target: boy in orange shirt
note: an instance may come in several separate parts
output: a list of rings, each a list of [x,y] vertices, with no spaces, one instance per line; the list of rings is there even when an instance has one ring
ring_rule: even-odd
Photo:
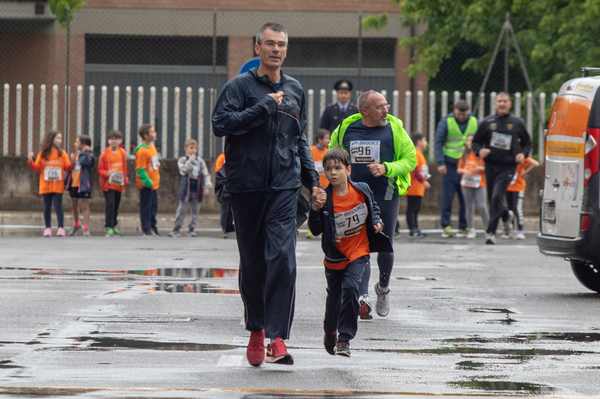
[[[382,234],[383,226],[379,208],[368,185],[364,183],[356,183],[349,180],[351,170],[348,152],[342,149],[332,149],[324,158],[325,173],[330,184],[319,200],[312,203],[309,219],[309,228],[315,236],[322,234],[322,247],[325,254],[324,266],[327,283],[327,294],[324,327],[324,345],[327,353],[349,357],[351,353],[349,343],[354,337],[357,331],[359,311],[359,286],[365,268],[370,266],[370,252],[388,252],[393,249],[390,238]]]
[[[323,159],[327,153],[330,140],[330,135],[328,131],[324,129],[320,129],[318,133],[317,138],[317,143],[311,146],[311,153],[316,169],[319,174],[320,178],[320,186],[325,189],[329,183],[325,175],[323,165]]]
[[[487,194],[485,172],[485,164],[483,160],[475,154],[472,148],[473,137],[471,134],[467,139],[465,151],[457,166],[457,170],[461,176],[461,188],[465,201],[465,205],[467,224],[467,238],[472,239],[476,238],[476,231],[474,227],[473,219],[474,211],[477,210],[481,218],[484,227],[488,227],[489,215],[487,205]]]
[[[523,221],[524,223],[523,204],[525,193],[527,182],[526,184],[525,176],[533,169],[540,165],[537,161],[531,157],[527,157],[522,162],[517,165],[514,177],[511,183],[507,189],[506,195],[508,208],[513,213],[516,226],[516,231],[514,235],[509,233],[513,230],[512,226],[505,226],[505,233],[502,238],[508,238],[512,237],[519,240],[525,240]]]
[[[62,141],[62,134],[57,131],[51,131],[46,134],[42,143],[41,150],[35,157],[33,153],[29,154],[28,164],[35,171],[39,172],[39,194],[42,196],[44,204],[44,216],[45,228],[43,232],[44,237],[52,237],[51,218],[51,210],[54,208],[57,218],[58,227],[56,235],[63,238],[66,234],[64,227],[64,213],[62,203],[62,198],[64,191],[64,185],[65,172],[71,168],[71,163],[68,155],[65,151],[61,149]]]
[[[157,135],[154,126],[150,124],[143,124],[139,130],[139,135],[142,141],[135,149],[136,186],[140,191],[140,218],[143,235],[148,236],[152,235],[159,236],[156,214],[157,216],[158,202],[157,191],[160,186],[160,162],[158,153],[154,144]]]
[[[105,224],[106,236],[109,237],[121,234],[117,227],[118,223],[118,214],[122,193],[129,180],[128,175],[127,152],[121,147],[122,141],[122,133],[115,130],[108,133],[108,142],[109,146],[104,150],[100,157],[98,167],[98,172],[100,179],[100,185],[105,197]]]
[[[406,219],[409,230],[409,236],[421,238],[426,236],[420,230],[418,224],[418,217],[425,191],[431,187],[428,181],[430,177],[429,170],[426,159],[423,152],[427,146],[427,140],[421,133],[415,133],[412,138],[414,144],[416,148],[416,154],[417,164],[411,175],[411,185],[407,192],[407,196]]]

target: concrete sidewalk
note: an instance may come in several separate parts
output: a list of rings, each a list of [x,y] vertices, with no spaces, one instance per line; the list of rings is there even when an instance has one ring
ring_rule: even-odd
[[[43,225],[43,220],[42,213],[38,212],[22,211],[0,211],[0,229],[7,230],[41,229]],[[124,213],[119,215],[119,225],[122,231],[127,234],[132,234],[138,232],[139,220],[139,215],[136,213]],[[203,213],[202,211],[198,219],[198,229],[203,230],[210,229],[219,230],[219,214],[215,213]],[[436,230],[440,228],[439,223],[439,216],[432,214],[419,215],[419,223],[422,230]],[[174,224],[175,218],[175,214],[163,213],[158,214],[158,223],[160,231],[170,231]],[[104,231],[104,214],[98,212],[91,215],[91,230],[93,234],[102,234]],[[539,217],[525,217],[525,231],[532,232],[538,231]],[[68,227],[72,225],[72,215],[69,211],[65,210],[65,226]],[[404,215],[400,213],[399,217],[401,229],[407,229]],[[481,224],[479,217],[475,217],[476,229],[485,229]],[[457,227],[457,219],[453,218],[454,226]],[[185,223],[189,223],[190,220],[189,215]],[[56,223],[53,214],[53,226]],[[184,224],[184,230],[188,226]]]

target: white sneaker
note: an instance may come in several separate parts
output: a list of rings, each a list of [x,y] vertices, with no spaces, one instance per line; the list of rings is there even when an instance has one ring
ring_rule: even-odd
[[[515,235],[515,239],[518,240],[524,240],[526,239],[525,235],[523,231],[517,231]]]
[[[493,245],[496,243],[496,239],[494,234],[491,234],[487,233],[486,236],[485,244],[489,245]]]
[[[441,238],[451,238],[455,237],[456,233],[451,226],[445,226],[447,227],[443,228],[441,236],[443,237]]]
[[[387,317],[389,313],[390,309],[389,297],[388,296],[390,292],[390,288],[388,287],[384,289],[379,286],[377,282],[374,288],[377,295],[376,306],[376,313],[381,317]]]
[[[466,238],[471,239],[475,239],[477,235],[476,230],[475,228],[470,228],[467,233]]]

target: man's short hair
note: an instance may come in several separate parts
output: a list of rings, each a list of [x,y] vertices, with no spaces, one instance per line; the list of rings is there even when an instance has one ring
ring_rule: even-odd
[[[333,161],[335,163],[341,163],[346,167],[350,165],[350,161],[348,152],[341,148],[335,148],[327,152],[327,153],[323,159],[323,165],[325,168],[329,161]]]
[[[358,100],[358,106],[359,110],[363,110],[364,109],[368,106],[369,100],[371,96],[378,93],[378,92],[372,89],[366,91],[361,93]]]
[[[470,110],[470,107],[467,101],[463,100],[459,100],[454,103],[454,107],[453,108],[457,110],[462,112],[466,112]]]
[[[80,135],[79,138],[79,143],[83,145],[90,146],[92,145],[92,141],[90,136],[86,135]]]
[[[506,92],[502,91],[503,92],[499,92],[496,96],[496,98],[503,96],[501,97],[507,97],[509,101],[512,101],[510,94]]]
[[[286,29],[282,24],[274,22],[266,22],[260,29],[257,33],[255,39],[257,43],[261,43],[263,39],[263,34],[267,29],[271,30],[275,32],[280,32],[285,34],[285,38],[286,44],[288,41],[288,33]]]

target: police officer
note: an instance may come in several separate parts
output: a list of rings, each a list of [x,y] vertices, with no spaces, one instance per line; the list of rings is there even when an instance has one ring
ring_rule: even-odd
[[[458,161],[464,154],[466,138],[476,133],[478,125],[477,119],[469,114],[469,104],[463,100],[459,100],[454,105],[452,113],[444,117],[437,126],[435,140],[435,155],[438,171],[442,175],[441,212],[440,222],[442,229],[442,237],[447,238],[455,236],[465,237],[467,228],[467,223],[464,198],[460,186],[461,177],[457,170]],[[455,193],[459,200],[459,230],[457,234],[452,228],[451,221],[452,205]]]
[[[393,236],[399,209],[400,196],[405,194],[410,184],[410,175],[416,165],[416,151],[412,141],[403,127],[401,120],[388,113],[389,105],[383,94],[370,90],[361,94],[359,101],[360,113],[346,117],[331,135],[330,148],[342,147],[350,154],[352,167],[351,176],[352,181],[367,183],[373,192],[375,199],[381,210],[381,215],[384,225],[384,232],[389,238]],[[394,252],[379,252],[377,259],[379,270],[379,282],[374,286],[377,297],[376,311],[379,316],[386,317],[390,310],[389,296],[390,290],[390,279],[394,261]],[[359,289],[361,295],[359,312],[361,319],[369,319],[371,308],[367,299],[370,274],[370,268],[366,268]]]
[[[312,193],[313,201],[325,203],[324,191],[318,187],[319,179],[311,157],[305,133],[307,122],[304,90],[297,80],[281,72],[281,67],[286,57],[288,38],[285,28],[280,24],[266,23],[257,34],[255,49],[260,58],[260,67],[236,77],[225,84],[215,107],[212,122],[214,134],[225,139],[225,154],[226,188],[231,197],[240,261],[239,280],[241,297],[244,303],[246,328],[251,332],[246,354],[249,364],[259,366],[264,362],[292,364],[293,360],[283,341],[289,338],[294,311],[296,266],[295,250],[296,230],[297,194],[302,182]],[[265,355],[264,336],[271,339]]]
[[[324,111],[320,123],[320,129],[323,129],[330,133],[338,126],[340,122],[346,118],[346,117],[359,112],[357,107],[351,102],[353,86],[349,80],[339,80],[333,85],[336,92],[337,101],[335,104],[329,105]]]
[[[507,223],[512,224],[511,215],[505,202],[506,191],[513,178],[517,163],[521,163],[531,153],[531,141],[523,120],[510,114],[512,104],[509,94],[502,92],[496,96],[496,112],[482,121],[473,140],[473,150],[485,161],[488,198],[490,205],[490,219],[486,232],[486,244],[495,244],[495,235],[500,218],[506,219]]]

